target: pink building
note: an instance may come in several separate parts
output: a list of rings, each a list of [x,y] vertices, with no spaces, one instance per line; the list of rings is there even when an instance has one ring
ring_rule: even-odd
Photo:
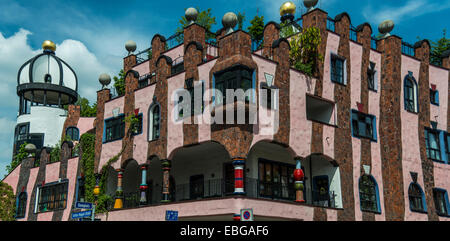
[[[447,193],[450,189],[449,99],[450,61],[449,53],[443,56],[440,63],[430,63],[430,44],[426,39],[410,46],[397,36],[387,34],[378,40],[372,37],[375,33],[367,22],[353,28],[349,14],[343,13],[332,18],[321,9],[313,9],[295,21],[289,9],[284,9],[283,18],[294,31],[294,36],[284,36],[284,29],[276,22],[266,23],[261,45],[243,30],[231,31],[233,21],[225,22],[225,26],[214,35],[195,23],[184,28],[184,32],[168,38],[157,34],[151,39],[151,48],[136,54],[131,53],[124,58],[125,94],[112,98],[108,88],[97,91],[97,115],[96,119],[72,118],[75,114],[71,112],[66,122],[75,120],[79,131],[95,133],[95,172],[100,173],[109,160],[122,151],[120,158],[104,169],[109,174],[104,189],[113,198],[108,215],[98,214],[97,218],[104,220],[165,220],[165,210],[178,210],[180,220],[230,220],[243,209],[252,208],[256,220],[377,220],[450,220],[450,206]],[[65,158],[61,162],[35,168],[18,167],[4,181],[12,186],[17,194],[26,193],[25,218],[35,220],[69,220],[75,200],[81,200],[82,181],[79,157]],[[325,58],[311,77],[295,68],[289,62],[290,40],[299,32],[310,27],[318,27],[322,39],[318,52]],[[58,170],[67,172],[66,209],[50,212],[40,212],[36,192],[42,183],[58,182]],[[209,90],[240,89],[249,90],[243,101],[229,99]],[[234,119],[243,112],[246,123],[221,124],[218,120]],[[129,124],[123,121],[130,116],[137,116],[138,124],[129,136]],[[183,90],[196,97],[186,102]],[[190,108],[180,108],[185,101]],[[64,150],[69,151],[71,146],[68,142]],[[196,91],[205,94],[197,98]]]

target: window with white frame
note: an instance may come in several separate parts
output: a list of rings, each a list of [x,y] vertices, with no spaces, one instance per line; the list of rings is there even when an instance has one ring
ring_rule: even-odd
[[[148,140],[150,141],[158,139],[160,135],[160,116],[161,114],[160,109],[160,105],[158,104],[154,104],[150,107],[149,111],[149,115],[148,122],[149,122],[148,129],[149,133],[148,134]]]

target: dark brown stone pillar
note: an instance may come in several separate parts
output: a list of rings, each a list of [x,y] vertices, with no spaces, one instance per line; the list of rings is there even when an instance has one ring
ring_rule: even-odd
[[[96,138],[95,139],[95,156],[94,169],[97,173],[101,171],[100,169],[99,171],[99,164],[101,155],[103,140],[104,117],[105,103],[110,100],[111,96],[110,95],[110,90],[108,89],[103,89],[97,92],[97,113],[95,121],[94,120],[95,134]]]
[[[403,87],[403,79],[401,75],[401,47],[402,39],[394,35],[386,38],[382,39],[377,42],[377,50],[382,53],[381,69],[380,100],[379,135],[381,153],[383,185],[383,192],[385,207],[385,216],[387,221],[397,221],[404,220],[405,206],[403,183],[402,160],[402,151],[401,118],[400,114],[401,110],[401,90]]]
[[[262,55],[267,58],[271,58],[273,54],[272,49],[272,45],[274,41],[279,39],[280,37],[280,25],[277,23],[272,21],[268,23],[267,23],[265,27],[264,28],[264,33],[263,31],[264,37],[263,42]]]

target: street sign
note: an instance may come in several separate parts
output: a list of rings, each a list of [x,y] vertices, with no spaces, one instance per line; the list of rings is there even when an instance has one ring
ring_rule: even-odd
[[[241,221],[253,221],[253,210],[251,209],[241,209]]]
[[[83,202],[76,202],[75,208],[84,209],[93,209],[93,203]]]
[[[72,219],[78,219],[86,217],[91,217],[93,212],[91,211],[93,210],[86,210],[88,211],[84,211],[76,213],[72,213]]]
[[[168,210],[166,210],[166,221],[178,221],[178,211]]]

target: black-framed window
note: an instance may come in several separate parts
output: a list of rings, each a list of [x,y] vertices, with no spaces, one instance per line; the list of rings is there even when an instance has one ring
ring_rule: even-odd
[[[293,173],[296,165],[292,165],[284,163],[271,161],[263,159],[259,159],[258,167],[259,169],[259,196],[280,199],[295,200],[294,180]]]
[[[442,189],[438,188],[433,188],[433,194],[435,205],[436,211],[438,215],[443,216],[450,216],[448,208],[449,206],[448,195],[446,191]]]
[[[76,197],[76,201],[79,202],[84,202],[85,200],[85,178],[83,177],[79,177],[78,179]]]
[[[445,149],[447,157],[447,161],[450,161],[450,134],[446,133],[445,132],[444,139]]]
[[[53,184],[46,186],[40,187],[39,193],[38,204],[38,212],[44,212],[65,209],[67,205],[68,182],[62,182],[64,183]]]
[[[363,175],[359,180],[359,186],[360,202],[361,210],[363,211],[376,212],[380,211],[378,209],[377,189],[377,185],[375,181],[371,176],[367,175]]]
[[[439,106],[439,94],[438,90],[436,90],[430,89],[430,102],[431,104]]]
[[[27,193],[25,192],[21,192],[18,197],[17,204],[16,215],[16,219],[20,218],[24,218],[25,217],[27,201]]]
[[[27,140],[29,136],[28,137],[30,127],[30,123],[29,122],[27,123],[22,123],[17,125],[15,131],[15,141],[20,141]]]
[[[416,113],[417,111],[417,85],[411,74],[406,77],[405,76],[404,85],[404,98],[405,110]]]
[[[344,79],[345,63],[345,58],[339,56],[334,54],[331,54],[331,67],[330,65],[331,73],[331,81],[337,83],[342,84],[346,84]]]
[[[425,136],[426,146],[427,157],[433,161],[442,162],[441,154],[440,150],[439,131],[426,128],[424,132]]]
[[[221,96],[216,93],[215,96],[215,103],[216,105],[224,103],[231,103],[236,100],[227,100],[226,91],[228,89],[235,90],[242,89],[244,93],[248,90],[252,88],[253,80],[253,71],[255,70],[250,69],[246,66],[238,65],[225,70],[215,74],[215,88],[221,92]],[[245,101],[250,103],[250,98],[247,94],[245,97]]]
[[[159,104],[156,104],[152,107],[151,108],[149,114],[149,140],[155,140],[159,138],[160,134],[160,108]]]
[[[196,84],[194,84],[194,80],[195,79],[192,78],[185,80],[186,84],[186,89],[189,93],[190,97],[190,107],[191,115],[189,116],[192,116],[203,113],[204,109],[204,82],[200,80],[200,83]],[[195,110],[195,99],[196,101],[201,103],[200,110]],[[179,109],[178,113],[180,119],[184,117],[183,109],[181,108]],[[178,101],[179,107],[182,107],[181,106],[182,101],[183,103],[183,96],[179,96]],[[197,88],[201,88],[201,92],[197,96],[195,92]]]
[[[141,112],[136,118],[138,119],[138,123],[137,121],[134,131],[133,130],[132,135],[138,135],[142,133],[143,127],[143,115]]]
[[[354,110],[352,110],[352,133],[354,137],[365,138],[370,139],[376,141],[376,117],[372,115],[368,115],[358,111]]]
[[[106,120],[105,121],[105,132],[106,130],[105,142],[108,142],[118,140],[123,138],[125,133],[125,128],[124,115],[120,115],[120,116]]]
[[[412,211],[419,212],[424,212],[426,211],[425,208],[423,196],[423,192],[419,185],[415,183],[411,183],[408,190],[409,201],[410,203],[410,208]]]
[[[371,62],[370,61],[369,67],[367,71],[368,87],[368,89],[373,91],[377,91],[376,80],[375,76],[376,72],[375,67],[375,63]]]
[[[75,141],[79,141],[79,129],[75,127],[68,127],[66,130],[66,137],[68,137],[72,140]]]
[[[151,77],[151,75],[149,74],[145,74],[147,75],[140,76],[138,82],[138,88],[143,88],[149,85],[149,80]]]

